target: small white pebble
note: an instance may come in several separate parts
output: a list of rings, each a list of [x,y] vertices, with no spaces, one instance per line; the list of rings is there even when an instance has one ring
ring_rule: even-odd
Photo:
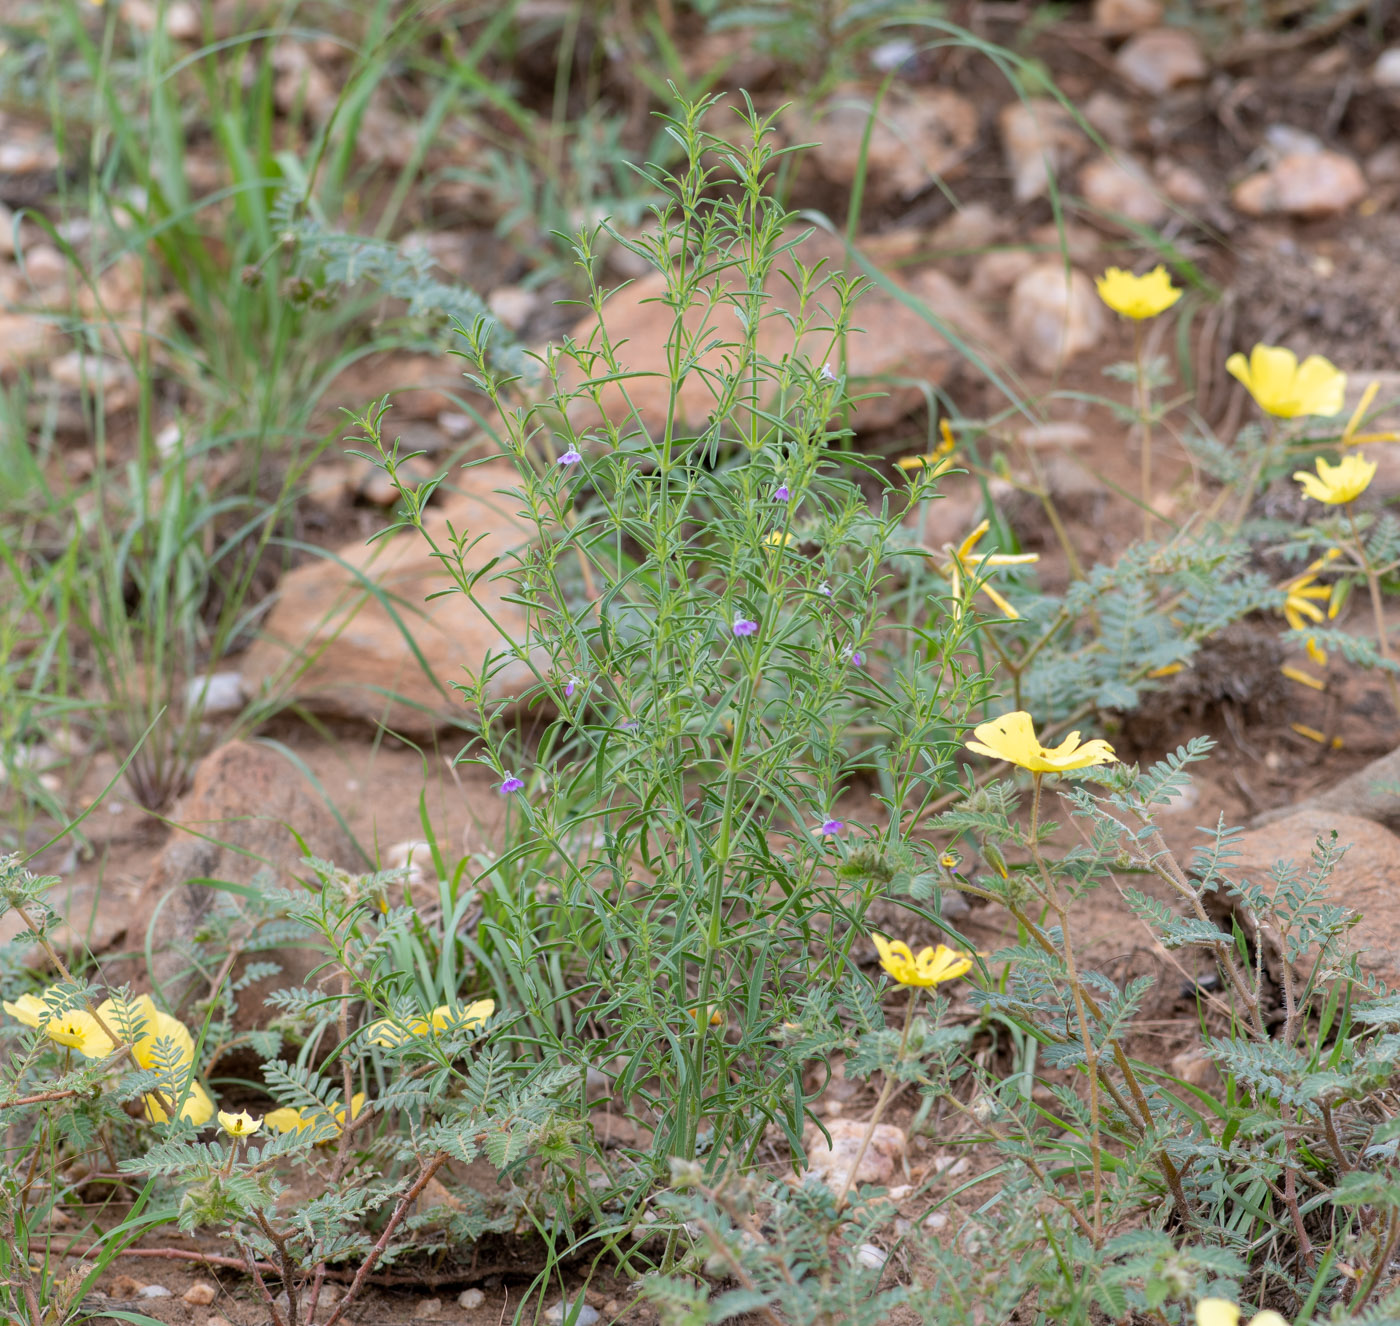
[[[236,671],[220,671],[205,677],[193,678],[186,684],[184,698],[186,711],[192,710],[202,703],[204,715],[232,714],[243,710],[245,699],[242,674]]]
[[[137,1296],[146,1299],[160,1299],[172,1296],[172,1291],[164,1286],[157,1284],[149,1284],[139,1290]]]
[[[948,1223],[948,1217],[944,1214],[940,1212],[934,1212],[927,1217],[923,1223],[925,1228],[931,1230],[939,1230],[945,1227]]]
[[[856,1259],[859,1264],[867,1269],[878,1270],[883,1268],[887,1259],[887,1254],[874,1244],[864,1243],[859,1246],[856,1253]]]
[[[216,1288],[208,1282],[198,1281],[189,1287],[182,1297],[184,1302],[193,1306],[210,1306],[216,1299]]]
[[[601,1318],[601,1314],[594,1308],[586,1304],[574,1305],[562,1300],[548,1308],[544,1315],[544,1322],[551,1326],[561,1326],[569,1321],[569,1312],[574,1312],[571,1326],[594,1326]]]
[[[894,1201],[901,1201],[908,1197],[914,1190],[912,1185],[900,1185],[895,1187],[890,1188],[888,1194],[889,1198]]]
[[[458,1297],[458,1303],[461,1308],[470,1311],[481,1307],[485,1301],[485,1294],[480,1288],[470,1288],[463,1291]]]

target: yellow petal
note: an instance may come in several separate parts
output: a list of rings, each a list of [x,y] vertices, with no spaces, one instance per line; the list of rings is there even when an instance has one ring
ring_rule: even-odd
[[[1379,391],[1380,384],[1378,380],[1372,380],[1364,391],[1343,432],[1340,442],[1343,446],[1348,445],[1353,439],[1360,424],[1364,418]]]
[[[1170,277],[1164,266],[1160,265],[1141,277],[1112,266],[1096,282],[1096,287],[1102,301],[1116,312],[1136,320],[1141,320],[1157,316],[1179,300],[1183,292],[1172,286]]]
[[[1329,417],[1337,414],[1343,409],[1347,377],[1322,356],[1312,355],[1303,361],[1298,370],[1294,391],[1299,414],[1323,417]]]
[[[31,993],[26,993],[14,1001],[3,1001],[0,1005],[4,1012],[26,1026],[37,1028],[49,1017],[49,1010],[43,999]]]
[[[1240,1311],[1237,1305],[1227,1300],[1216,1298],[1208,1298],[1198,1301],[1195,1312],[1196,1326],[1238,1326]]]
[[[180,1110],[181,1117],[198,1127],[206,1125],[216,1112],[213,1101],[200,1083],[192,1082],[189,1087],[189,1091]],[[148,1094],[145,1098],[145,1110],[147,1118],[158,1123],[168,1122],[168,1115],[161,1098],[154,1094]],[[181,1091],[163,1093],[167,1097],[180,1097]]]

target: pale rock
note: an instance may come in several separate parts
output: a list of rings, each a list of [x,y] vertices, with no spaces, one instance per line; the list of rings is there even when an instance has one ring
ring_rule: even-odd
[[[512,653],[528,632],[524,609],[507,599],[514,592],[509,582],[485,576],[475,590],[484,612],[459,592],[427,600],[454,583],[421,534],[406,530],[368,546],[359,541],[337,549],[336,558],[307,563],[284,576],[262,634],[243,658],[244,681],[253,693],[265,686],[318,713],[387,724],[411,734],[426,734],[463,712],[461,699],[446,684],[482,670],[490,656],[494,670],[486,689],[489,700],[511,701],[536,680],[530,664]],[[498,461],[468,471],[472,491],[448,495],[424,517],[428,531],[442,547],[449,522],[477,538],[471,554],[473,566],[498,556],[508,566],[513,552],[530,544],[535,532],[516,515],[520,500],[507,494],[519,484],[515,469]],[[399,601],[399,617],[412,632],[411,643],[378,598],[365,590],[362,576]]]
[[[437,417],[436,423],[440,430],[447,436],[451,438],[463,438],[469,435],[476,426],[476,422],[471,416],[459,411],[451,410],[441,412]]]
[[[405,879],[410,889],[421,888],[427,883],[434,868],[430,844],[420,840],[407,840],[390,846],[383,854],[381,869],[388,871],[405,870]]]
[[[871,197],[911,197],[958,167],[976,144],[979,113],[970,101],[948,88],[894,85],[885,92],[868,144],[866,186]],[[855,179],[874,102],[874,90],[849,83],[839,87],[811,110],[790,109],[782,115],[782,127],[793,141],[815,143],[810,154],[826,178],[845,185]]]
[[[861,402],[852,421],[859,430],[892,427],[926,400],[919,383],[942,384],[961,361],[961,355],[927,318],[875,285],[856,302],[844,348],[847,373],[855,390],[881,393]],[[671,403],[667,344],[675,314],[663,301],[668,285],[663,273],[654,273],[622,289],[603,305],[602,317],[613,345],[622,345],[618,356],[630,376],[625,395],[614,386],[600,391],[601,407],[627,433],[632,410],[649,427],[660,426]],[[775,263],[766,290],[769,297],[758,333],[758,352],[775,363],[794,353],[835,357],[826,332],[813,331],[797,346],[788,314],[796,309],[790,258]],[[936,317],[973,343],[995,342],[995,331],[969,296],[941,273],[929,271],[917,275],[906,289],[924,302]],[[701,426],[717,405],[712,377],[694,370],[682,381],[675,404],[678,423]],[[809,268],[824,260],[827,274],[856,266],[846,260],[843,244],[834,238],[817,232],[798,245],[796,258]],[[697,333],[704,319],[723,339],[741,334],[731,305],[703,302],[686,314],[686,328]],[[698,366],[712,374],[722,371],[731,353],[722,343],[698,358]],[[579,398],[573,405],[576,427],[593,426],[593,403]],[[597,332],[591,313],[574,326],[573,335],[584,343]],[[583,380],[577,365],[568,364],[561,377],[567,390]]]
[[[991,251],[981,255],[974,263],[968,289],[976,299],[989,300],[1004,298],[1020,277],[1038,263],[1036,256],[1024,248],[1005,248]]]
[[[1092,281],[1077,269],[1066,270],[1060,263],[1042,263],[1023,274],[1012,291],[1009,320],[1012,334],[1022,354],[1037,369],[1048,374],[1097,345],[1105,332],[1105,315]]]
[[[191,678],[184,687],[184,709],[188,713],[198,709],[206,716],[235,714],[241,711],[246,701],[242,674],[237,671],[228,670],[215,672],[205,677]]]
[[[168,459],[178,454],[182,450],[184,439],[184,429],[181,423],[177,421],[172,421],[164,426],[156,435],[154,439],[154,445],[157,452],[162,458]]]
[[[437,1298],[431,1298],[420,1301],[416,1306],[413,1313],[413,1320],[437,1319],[442,1315],[444,1306],[442,1300]]]
[[[19,176],[56,170],[59,164],[59,155],[52,138],[40,130],[12,121],[0,113],[0,173]]]
[[[126,361],[74,351],[50,361],[49,374],[54,382],[72,392],[85,392],[100,400],[104,413],[111,414],[133,407],[138,399],[139,386],[134,372]]]
[[[39,243],[26,247],[20,255],[26,279],[37,289],[63,285],[66,281],[69,271],[68,263],[59,249],[50,243]]]
[[[1275,123],[1266,127],[1264,134],[1265,146],[1275,161],[1289,155],[1316,155],[1326,150],[1321,139],[1309,132],[1285,123]]]
[[[14,214],[8,207],[0,202],[0,257],[13,257],[15,253]]]
[[[313,465],[307,473],[305,481],[304,496],[307,503],[323,512],[333,511],[342,506],[354,496],[355,484],[350,467],[345,461],[333,460],[322,460]]]
[[[271,54],[274,75],[274,99],[280,111],[287,115],[302,107],[314,122],[323,123],[329,118],[338,103],[338,92],[333,82],[312,59],[303,45],[290,38],[278,42]]]
[[[1090,428],[1083,424],[1071,421],[1054,421],[1046,423],[1028,426],[1020,430],[1018,439],[1022,445],[1035,450],[1046,450],[1054,448],[1087,446],[1093,441],[1095,434]]]
[[[1112,36],[1126,35],[1154,27],[1161,21],[1163,10],[1160,0],[1094,0],[1093,21],[1096,27],[1106,34]]]
[[[1085,139],[1073,116],[1057,101],[1050,98],[1033,98],[1027,101],[1015,100],[1004,108],[998,118],[1004,158],[1012,180],[1014,198],[1021,204],[1047,193],[1051,174],[1064,169],[1083,148]]]
[[[855,1259],[861,1267],[871,1270],[882,1270],[889,1256],[881,1249],[872,1243],[862,1243],[856,1250]]]
[[[917,60],[918,48],[915,43],[907,38],[896,38],[879,44],[871,49],[869,58],[872,66],[884,73],[909,70]]]
[[[831,1139],[829,1144],[815,1123],[809,1122],[804,1133],[804,1146],[809,1166],[807,1173],[838,1192],[844,1187],[854,1165],[867,1129],[867,1122],[854,1119],[834,1119],[826,1126]],[[873,1184],[887,1187],[897,1162],[902,1161],[906,1153],[907,1141],[903,1130],[891,1124],[878,1124],[853,1179],[854,1184]]]
[[[1382,52],[1373,67],[1372,78],[1376,86],[1387,90],[1400,89],[1400,47],[1392,47]]]
[[[1169,1067],[1173,1075],[1194,1086],[1208,1089],[1218,1083],[1219,1077],[1214,1061],[1199,1047],[1176,1054],[1171,1060]]]
[[[954,254],[976,252],[987,248],[1003,239],[1007,235],[1009,227],[1006,219],[984,203],[974,202],[958,208],[929,234],[927,241],[932,250]]]
[[[1351,158],[1325,150],[1319,153],[1296,153],[1283,157],[1270,169],[1248,177],[1234,188],[1232,200],[1236,208],[1248,215],[1258,217],[1281,213],[1304,219],[1321,219],[1345,211],[1367,194],[1366,180],[1358,165]]]
[[[457,1302],[462,1309],[469,1311],[473,1311],[481,1307],[485,1302],[485,1294],[480,1288],[468,1288],[459,1294]]]
[[[137,1297],[149,1300],[167,1298],[172,1297],[172,1291],[164,1286],[157,1284],[150,1284],[141,1288],[138,1292]]]
[[[1199,42],[1192,33],[1180,28],[1158,28],[1140,32],[1129,40],[1116,54],[1114,62],[1119,73],[1142,92],[1159,96],[1178,86],[1203,79],[1208,72],[1208,66]]]
[[[1066,257],[1071,264],[1083,267],[1093,267],[1098,263],[1103,241],[1100,233],[1090,227],[1069,223],[1058,224],[1049,222],[1032,230],[1029,238],[1032,244],[1043,250],[1054,254],[1057,261]]]
[[[195,1281],[181,1297],[186,1304],[193,1306],[209,1306],[214,1302],[217,1295],[217,1291],[214,1285],[203,1281]]]
[[[58,329],[51,321],[34,315],[0,313],[0,376],[6,376],[37,361],[48,359],[60,341]]]
[[[503,325],[513,332],[520,332],[539,305],[539,298],[535,293],[519,286],[502,286],[492,291],[486,300],[490,311]]]
[[[1326,901],[1359,915],[1356,925],[1347,932],[1346,948],[1357,952],[1362,972],[1394,989],[1400,981],[1400,916],[1394,906],[1395,881],[1400,878],[1400,837],[1381,824],[1331,807],[1325,794],[1310,805],[1293,808],[1264,827],[1251,829],[1232,842],[1232,856],[1225,873],[1232,880],[1246,879],[1270,889],[1269,873],[1279,861],[1291,861],[1301,870],[1307,870],[1318,837],[1329,838],[1334,829],[1346,851],[1328,881]],[[1316,955],[1311,950],[1298,960],[1299,971],[1307,971]],[[1354,775],[1335,790],[1364,781],[1361,775]],[[1353,799],[1353,806],[1364,804],[1364,792]],[[1361,772],[1375,778],[1376,766]]]
[[[1386,144],[1373,153],[1366,159],[1365,170],[1368,179],[1376,183],[1393,183],[1400,179],[1400,142],[1393,141]]]
[[[1156,226],[1168,215],[1168,209],[1144,166],[1131,157],[1103,157],[1087,164],[1080,172],[1079,181],[1081,192],[1089,204],[1112,217],[1121,216],[1144,226]]]
[[[199,14],[194,5],[184,0],[175,0],[165,9],[165,31],[171,39],[179,41],[194,41],[200,38],[202,30]]]
[[[1197,173],[1179,163],[1159,158],[1154,164],[1154,172],[1165,195],[1179,206],[1187,208],[1202,208],[1210,203],[1212,196],[1210,189]]]
[[[204,1320],[204,1326],[232,1326],[228,1319],[219,1314],[214,1314],[207,1316]]]
[[[585,1303],[571,1303],[566,1300],[560,1300],[545,1311],[543,1321],[550,1326],[593,1326],[602,1319],[598,1310]]]
[[[1133,108],[1120,97],[1100,88],[1091,95],[1082,108],[1082,113],[1087,122],[1111,145],[1120,149],[1126,149],[1133,140]]]
[[[933,1231],[938,1231],[946,1227],[948,1223],[948,1219],[947,1215],[941,1212],[933,1212],[923,1222],[924,1228]]]

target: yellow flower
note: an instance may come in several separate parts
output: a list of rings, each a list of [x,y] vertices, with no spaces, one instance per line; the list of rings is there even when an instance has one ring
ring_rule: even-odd
[[[110,1038],[102,1031],[93,1015],[85,1009],[75,1009],[51,1017],[44,1025],[44,1030],[51,1040],[66,1047],[76,1049],[87,1058],[100,1059],[109,1056],[115,1048]]]
[[[763,540],[767,545],[780,547],[797,545],[800,541],[793,533],[774,530]]]
[[[14,1001],[3,1001],[0,1005],[6,1013],[25,1025],[34,1028],[39,1028],[50,1016],[48,1007],[42,998],[33,994],[26,993]]]
[[[1195,1312],[1196,1326],[1238,1326],[1241,1313],[1237,1305],[1227,1300],[1216,1298],[1208,1298],[1198,1301]],[[1249,1326],[1288,1326],[1287,1320],[1274,1310],[1263,1310],[1251,1319]]]
[[[1015,711],[974,727],[975,740],[965,742],[968,749],[995,759],[1005,760],[1035,773],[1060,772],[1115,762],[1117,758],[1111,746],[1104,740],[1097,739],[1081,744],[1078,731],[1072,733],[1057,747],[1048,750],[1036,739],[1032,717],[1026,711]]]
[[[478,1000],[469,1005],[442,1005],[433,1009],[428,1019],[416,1018],[405,1024],[399,1024],[390,1019],[380,1019],[369,1026],[371,1043],[388,1048],[402,1045],[412,1038],[426,1036],[451,1028],[455,1030],[469,1030],[487,1021],[495,1012],[494,999]]]
[[[189,1084],[189,1091],[180,1110],[180,1116],[197,1127],[207,1124],[215,1112],[214,1102],[202,1085],[196,1081]],[[166,1123],[169,1117],[161,1098],[152,1093],[145,1096],[145,1112],[148,1119],[158,1123]],[[173,1095],[178,1098],[183,1091],[163,1092],[166,1097]]]
[[[328,1142],[341,1134],[345,1113],[343,1105],[335,1107],[331,1114],[323,1110],[300,1110],[290,1107],[284,1107],[268,1112],[262,1122],[272,1130],[281,1133],[293,1131],[300,1133],[321,1123],[329,1125],[331,1130],[318,1144]],[[353,1094],[351,1102],[351,1119],[357,1117],[367,1099],[363,1092]]]
[[[245,1111],[236,1114],[220,1111],[218,1115],[219,1126],[228,1134],[235,1137],[251,1136],[259,1131],[264,1121],[260,1118],[255,1119]]]
[[[900,985],[918,987],[931,987],[964,975],[972,966],[971,958],[942,944],[936,947],[926,947],[916,957],[905,941],[889,941],[875,933],[872,938],[879,953],[882,968]]]
[[[937,477],[951,468],[953,462],[951,458],[956,446],[956,440],[946,417],[939,420],[940,442],[932,452],[900,458],[896,463],[897,467],[905,471],[932,468],[933,472],[929,477]]]
[[[1284,664],[1280,669],[1282,675],[1286,678],[1313,689],[1320,691],[1324,691],[1327,685],[1324,681],[1290,665]]]
[[[1135,320],[1143,320],[1157,316],[1176,303],[1184,292],[1172,286],[1169,274],[1162,264],[1141,277],[1116,267],[1110,267],[1095,281],[1100,298],[1114,311]]]
[[[1304,496],[1331,505],[1340,505],[1352,501],[1364,491],[1371,481],[1377,469],[1376,462],[1369,461],[1359,452],[1347,453],[1335,467],[1320,456],[1315,462],[1316,474],[1305,471],[1294,472],[1293,478],[1301,484]]]
[[[1231,354],[1226,364],[1227,370],[1241,382],[1264,411],[1277,417],[1289,419],[1305,415],[1328,416],[1337,414],[1343,407],[1346,375],[1320,355],[1309,356],[1300,366],[1292,350],[1259,344],[1254,347],[1248,360],[1240,353]]]

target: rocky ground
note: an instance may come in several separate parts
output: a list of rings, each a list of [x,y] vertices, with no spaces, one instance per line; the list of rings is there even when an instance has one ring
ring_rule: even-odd
[[[855,420],[863,450],[882,464],[922,446],[923,383],[945,393],[962,416],[991,416],[1006,405],[998,379],[1044,407],[1034,423],[1011,413],[1000,427],[1015,465],[1038,467],[1066,518],[1083,561],[1111,561],[1138,532],[1138,515],[1105,485],[1132,490],[1138,473],[1119,421],[1081,395],[1102,390],[1104,367],[1130,354],[1129,335],[1098,302],[1091,278],[1107,264],[1139,261],[1144,227],[1200,274],[1184,336],[1197,370],[1183,385],[1183,410],[1226,432],[1243,416],[1244,396],[1222,370],[1226,354],[1261,339],[1326,354],[1352,375],[1352,399],[1375,377],[1382,401],[1400,399],[1400,321],[1393,274],[1400,259],[1400,55],[1357,24],[1239,36],[1221,44],[1163,22],[1154,0],[1068,5],[1019,39],[1088,122],[1090,133],[1050,94],[1022,98],[990,64],[962,50],[891,49],[882,56],[896,73],[873,136],[858,260],[877,276],[846,350],[850,374],[915,382],[862,405]],[[119,784],[85,825],[86,847],[60,842],[35,863],[65,880],[54,904],[116,979],[148,944],[158,966],[171,927],[192,934],[208,900],[163,904],[172,885],[197,876],[246,883],[261,865],[286,872],[300,854],[285,826],[294,825],[314,851],[353,869],[406,863],[423,837],[420,791],[439,835],[466,851],[490,847],[500,811],[484,774],[453,766],[462,704],[447,684],[500,643],[499,633],[458,596],[425,602],[443,576],[413,533],[366,546],[394,499],[377,472],[335,448],[308,473],[297,534],[336,556],[299,555],[274,584],[260,637],[224,660],[193,784],[167,817],[148,815]],[[1247,823],[1240,868],[1263,870],[1280,856],[1306,856],[1318,831],[1335,828],[1352,845],[1336,882],[1339,899],[1361,911],[1367,969],[1395,981],[1397,944],[1385,894],[1400,865],[1400,799],[1375,787],[1400,775],[1367,768],[1400,744],[1400,729],[1379,680],[1345,670],[1327,697],[1298,692],[1279,676],[1268,622],[1115,721],[1120,751],[1149,760],[1197,730],[1221,742],[1189,802],[1169,815],[1168,843],[1186,851],[1198,824]],[[0,376],[30,380],[29,412],[53,440],[43,462],[54,484],[79,483],[93,468],[88,392],[97,374],[108,447],[118,454],[137,437],[135,385],[122,359],[79,357],[52,315],[74,297],[68,263],[34,216],[13,221],[0,207]],[[376,356],[336,380],[316,408],[319,427],[392,391],[391,428],[448,478],[431,509],[434,524],[467,522],[492,552],[519,545],[524,533],[497,490],[511,481],[499,463],[459,470],[488,449],[455,359],[403,352]],[[413,241],[432,255],[442,279],[475,288],[527,345],[586,328],[557,277],[536,287],[518,235],[498,234],[489,199],[449,177],[483,145],[475,126],[449,118],[435,149],[436,180],[416,202]],[[1189,978],[1111,896],[1081,907],[1088,959],[1114,975],[1157,974],[1151,1057],[1187,1077],[1207,1073]],[[781,113],[785,140],[815,143],[793,181],[794,205],[822,210],[840,230],[879,69]],[[127,1258],[103,1287],[111,1300],[175,1324],[251,1326],[264,1319],[240,1285],[201,1265]],[[355,1321],[501,1321],[511,1313],[511,1262],[443,1284],[385,1283]],[[0,199],[11,210],[46,204],[61,154],[38,116],[0,108]],[[980,1166],[941,1136],[907,1136],[910,1111],[895,1110],[858,1177],[900,1186],[942,1170],[952,1183]],[[663,369],[654,283],[614,249],[608,278],[634,282],[609,302],[605,316],[638,373]],[[324,116],[341,71],[334,50],[285,44],[282,109]],[[787,100],[773,65],[727,35],[690,44],[689,62],[731,60],[723,85],[773,109]],[[36,753],[66,806],[81,810],[116,773],[111,755],[46,747]],[[837,1150],[829,1159],[814,1133],[812,1165],[836,1166],[867,1118],[866,1089],[839,1074],[820,1108]],[[367,161],[401,162],[412,138],[406,109],[376,103],[359,146]],[[287,674],[291,649],[311,643],[319,657],[286,688],[297,709],[245,732],[244,705]],[[1053,587],[1067,572],[1038,515],[1007,486],[1002,505]],[[963,537],[981,498],[970,481],[953,481],[924,538],[935,545]],[[953,5],[980,35],[1013,42],[1035,5]],[[103,274],[95,295],[109,311],[136,310],[141,288],[129,264]],[[1157,509],[1184,516],[1186,456],[1165,445]],[[607,1320],[648,1321],[618,1286],[593,1282],[586,1301]],[[417,653],[384,607],[358,592],[362,572],[402,599]],[[959,923],[989,949],[1005,931],[1004,918],[980,909]],[[1400,444],[1382,458],[1376,493],[1400,497]],[[805,251],[850,266],[840,241],[818,232]],[[894,292],[923,300],[948,329],[938,336]],[[1283,489],[1264,499],[1281,519],[1300,518]],[[179,424],[179,391],[171,389],[156,430]],[[1330,747],[1298,734],[1298,722],[1340,739]],[[512,604],[495,603],[505,630],[521,624]],[[431,899],[433,880],[418,848],[419,888]],[[642,378],[632,400],[659,413]],[[34,821],[27,840],[37,846],[52,826]],[[702,417],[708,402],[699,395],[681,408]]]

